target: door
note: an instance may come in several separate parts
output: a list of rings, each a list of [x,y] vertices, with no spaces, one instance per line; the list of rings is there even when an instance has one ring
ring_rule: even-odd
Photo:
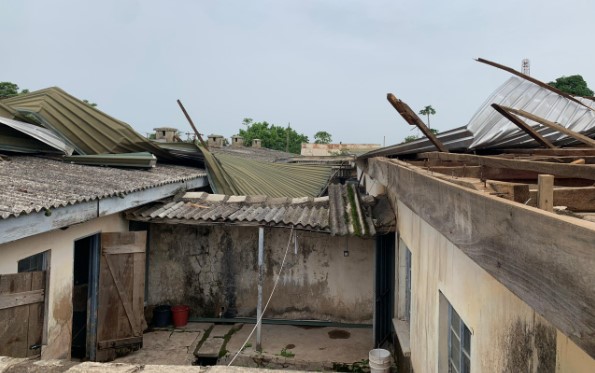
[[[375,311],[374,326],[375,346],[379,347],[391,336],[394,301],[394,292],[395,276],[394,272],[395,254],[395,233],[391,233],[382,235],[376,237],[376,261],[375,296]]]
[[[120,233],[101,233],[101,241],[97,287],[97,307],[91,305],[90,309],[91,315],[90,320],[96,314],[97,326],[90,324],[91,333],[88,340],[96,345],[94,351],[90,351],[90,360],[105,361],[113,360],[119,354],[138,349],[142,346],[142,335],[145,323],[144,317],[145,260],[146,232],[122,232]],[[96,335],[92,334],[95,329]]]
[[[44,321],[45,279],[45,271],[40,271],[23,273],[0,275],[0,356],[24,357],[40,356]]]

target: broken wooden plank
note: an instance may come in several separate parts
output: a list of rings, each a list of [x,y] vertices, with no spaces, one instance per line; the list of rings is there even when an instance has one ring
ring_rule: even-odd
[[[571,130],[555,122],[550,121],[528,112],[521,110],[511,108],[507,107],[503,107],[505,110],[524,117],[539,123],[545,126],[555,130],[564,134],[590,147],[595,148],[595,140]]]
[[[403,101],[396,98],[392,93],[387,93],[387,99],[408,124],[417,126],[432,143],[439,151],[444,152],[448,152],[448,149],[439,141],[435,135],[425,124],[409,106]]]
[[[108,246],[103,248],[102,253],[106,255],[128,254],[135,253],[145,253],[145,248],[135,244]]]
[[[538,189],[537,200],[538,208],[549,212],[553,212],[553,205],[554,199],[553,195],[554,175],[542,174],[538,178]]]
[[[562,164],[537,161],[533,161],[512,159],[508,159],[492,156],[480,156],[468,154],[441,153],[439,152],[430,152],[428,153],[422,153],[417,156],[421,158],[436,159],[447,161],[467,162],[473,165],[479,165],[491,167],[530,171],[541,173],[550,174],[557,176],[563,176],[575,178],[581,178],[591,180],[595,180],[595,165],[584,165]]]
[[[547,148],[557,148],[552,143],[536,131],[530,126],[526,123],[514,115],[509,112],[503,107],[495,103],[490,105],[499,113],[522,130],[536,141],[543,146]]]
[[[383,158],[368,158],[367,174],[385,186],[393,205],[400,201],[460,249],[476,263],[546,319],[592,357],[595,357],[595,309],[589,305],[595,304],[595,294],[592,287],[595,282],[595,252],[593,246],[595,235],[595,224],[578,219],[556,215],[517,203],[470,190],[419,172],[417,168],[400,161]]]

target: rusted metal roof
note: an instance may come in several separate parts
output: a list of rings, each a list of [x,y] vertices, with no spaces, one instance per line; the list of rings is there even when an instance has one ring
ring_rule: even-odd
[[[293,227],[300,229],[324,232],[339,236],[352,235],[367,237],[374,236],[377,232],[374,224],[373,207],[377,202],[372,196],[360,197],[355,185],[330,184],[328,197],[305,197],[299,198],[256,196],[232,196],[199,192],[186,193],[182,200],[155,204],[143,207],[128,213],[127,217],[131,220],[147,221],[155,223],[178,223],[196,225],[214,225],[221,224],[253,226]]]
[[[65,163],[59,160],[26,156],[0,157],[0,218],[4,219],[14,216],[56,208],[88,201],[116,196],[122,196],[136,191],[153,188],[162,185],[206,177],[205,170],[195,168],[160,164],[148,170],[126,169],[87,166]]]

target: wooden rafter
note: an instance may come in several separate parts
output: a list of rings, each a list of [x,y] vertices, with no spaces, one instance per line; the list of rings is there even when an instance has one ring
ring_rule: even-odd
[[[528,112],[522,110],[505,107],[501,107],[506,111],[522,116],[528,119],[532,120],[566,135],[589,146],[590,147],[595,148],[595,140],[571,130],[559,124],[540,117]]]
[[[432,143],[439,151],[444,152],[448,152],[448,149],[439,141],[435,135],[405,102],[401,100],[396,98],[392,93],[387,93],[387,99],[391,104],[409,125],[413,125],[417,126]]]
[[[550,174],[582,179],[595,180],[595,165],[583,164],[577,164],[555,163],[539,161],[508,159],[492,156],[480,156],[468,154],[440,153],[438,152],[431,152],[427,153],[419,153],[418,158],[437,159],[444,161],[449,161],[464,162],[473,165],[477,165],[500,168],[507,168],[516,170],[533,171],[533,172]]]
[[[518,127],[543,146],[552,149],[557,147],[536,131],[530,126],[519,118],[512,114],[505,108],[497,104],[493,103],[491,106],[499,113]]]

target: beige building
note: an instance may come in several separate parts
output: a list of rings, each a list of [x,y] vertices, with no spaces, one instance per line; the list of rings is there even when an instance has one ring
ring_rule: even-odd
[[[97,270],[121,271],[118,258],[136,258],[125,254],[106,260],[109,250],[117,250],[114,237],[123,240],[135,235],[131,230],[142,230],[141,226],[129,225],[121,211],[170,196],[180,191],[207,186],[206,176],[203,170],[177,166],[159,166],[146,170],[81,166],[48,159],[20,156],[11,156],[0,159],[0,172],[3,180],[11,180],[0,191],[2,199],[0,210],[0,295],[4,302],[0,308],[0,330],[4,339],[0,346],[0,355],[15,356],[33,356],[41,353],[42,359],[88,358],[93,338],[101,348],[102,329],[114,329],[102,316],[108,312],[119,314],[116,305],[93,312],[98,293],[105,295],[100,304],[110,297],[110,290],[104,290],[105,283]],[[128,269],[144,288],[144,266],[123,264]],[[29,291],[31,278],[26,272],[39,273],[43,271],[40,290]],[[87,329],[87,322],[99,324],[96,330]],[[28,313],[27,322],[22,322],[23,313]],[[99,261],[94,271],[94,255]],[[140,312],[142,316],[142,298],[140,293]],[[115,272],[113,281],[117,281],[119,274]],[[139,304],[133,302],[135,313]],[[127,242],[129,250],[133,242]],[[138,244],[140,252],[145,248]],[[107,239],[112,243],[109,249]]]
[[[381,147],[381,144],[324,144],[306,143],[302,143],[301,152],[301,156],[326,156],[349,155],[359,155]]]
[[[415,160],[406,162],[387,158],[369,158],[363,164],[365,185],[370,193],[387,195],[397,215],[396,247],[390,278],[395,301],[386,309],[392,316],[392,332],[400,372],[595,372],[594,306],[595,302],[595,215],[592,201],[593,187],[554,187],[548,191],[541,188],[542,199],[548,193],[552,206],[573,206],[571,211],[561,214],[531,206],[541,199],[537,195],[537,176],[546,171],[565,180],[564,185],[595,180],[595,169],[566,164],[511,160],[503,162],[504,158],[442,153],[423,153]],[[497,180],[514,175],[525,180],[535,178],[534,185]]]

